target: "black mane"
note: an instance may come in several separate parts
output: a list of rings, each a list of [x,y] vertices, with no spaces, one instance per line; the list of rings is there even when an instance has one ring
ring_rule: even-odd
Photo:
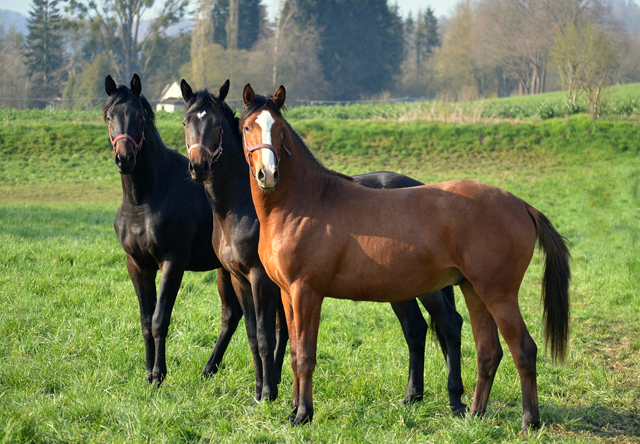
[[[151,106],[145,97],[141,94],[138,98],[126,85],[120,85],[117,89],[115,93],[109,96],[103,110],[103,118],[106,122],[107,112],[111,107],[121,103],[130,102],[139,102],[144,112],[147,121],[151,123],[155,126],[155,114]]]
[[[231,122],[233,123],[235,127],[238,127],[238,119],[235,114],[235,113],[227,103],[218,101],[214,94],[205,89],[200,91],[195,92],[190,100],[185,103],[185,113],[188,112],[202,110],[208,105],[210,105],[221,110],[222,114]]]

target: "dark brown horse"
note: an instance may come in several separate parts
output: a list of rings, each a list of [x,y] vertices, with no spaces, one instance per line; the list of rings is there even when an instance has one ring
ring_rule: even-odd
[[[252,174],[251,191],[260,223],[259,255],[269,276],[280,286],[289,329],[294,385],[295,426],[313,418],[312,383],[322,302],[325,297],[386,302],[402,301],[451,285],[460,285],[469,311],[477,350],[478,380],[471,410],[478,415],[485,412],[491,387],[502,353],[498,335],[499,329],[510,349],[520,376],[523,402],[523,432],[540,424],[536,379],[537,347],[527,330],[518,306],[518,292],[538,240],[546,256],[543,290],[545,333],[554,360],[564,358],[568,338],[570,269],[568,250],[562,238],[543,214],[519,198],[499,188],[473,181],[454,181],[403,189],[378,190],[361,187],[350,177],[328,170],[320,164],[280,113],[285,101],[285,89],[281,86],[272,98],[258,96],[248,84],[243,93],[244,108],[240,123],[243,132],[246,156]]]
[[[243,313],[233,288],[230,275],[222,266],[211,246],[213,221],[203,186],[190,180],[185,173],[189,161],[185,157],[164,145],[155,127],[153,110],[141,92],[142,86],[138,76],[134,75],[129,89],[125,85],[117,86],[110,75],[105,78],[105,88],[109,97],[104,108],[104,117],[107,122],[115,156],[115,161],[121,175],[123,198],[115,219],[114,227],[119,241],[127,256],[127,268],[139,301],[142,331],[146,352],[146,380],[158,386],[167,375],[165,345],[173,307],[185,270],[200,271],[218,269],[218,288],[221,301],[221,331],[210,358],[204,368],[203,375],[215,373]],[[156,292],[156,273],[162,271],[158,295]]]
[[[224,267],[231,272],[238,292],[256,292],[256,304],[260,304],[260,298],[269,300],[276,298],[280,301],[280,289],[267,277],[258,255],[259,223],[251,197],[249,173],[244,157],[241,135],[238,129],[238,121],[233,112],[224,102],[229,86],[228,81],[214,94],[204,91],[193,92],[189,84],[183,79],[181,85],[185,106],[183,121],[185,129],[185,140],[190,159],[189,170],[194,180],[203,181],[214,214],[215,226],[213,241],[214,248]],[[459,415],[465,413],[466,407],[461,401],[463,390],[460,368],[460,340],[462,317],[456,312],[452,286],[419,298],[431,316],[449,369],[448,388],[452,412]],[[391,303],[393,309],[401,324],[410,352],[409,378],[404,402],[421,400],[424,389],[424,356],[427,325],[415,300]],[[359,183],[372,188],[396,188],[423,185],[414,179],[391,172],[376,172],[353,177]],[[279,340],[276,355],[276,369],[281,368],[286,336],[283,341]],[[280,318],[284,322],[284,313],[280,302]]]

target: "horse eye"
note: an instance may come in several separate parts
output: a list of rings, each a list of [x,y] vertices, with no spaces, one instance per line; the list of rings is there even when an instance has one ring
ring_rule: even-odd
[[[244,129],[246,132],[250,132],[250,128],[247,126],[245,126]]]
[[[187,126],[186,125],[185,121],[182,122],[183,127]]]

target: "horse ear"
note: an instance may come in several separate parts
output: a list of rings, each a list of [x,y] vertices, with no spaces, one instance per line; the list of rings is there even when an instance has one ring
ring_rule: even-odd
[[[108,96],[110,96],[116,92],[117,88],[117,86],[115,82],[110,75],[107,75],[105,79],[105,90]]]
[[[138,74],[134,73],[130,85],[131,89],[134,93],[136,96],[140,96],[142,87],[141,82],[141,80]]]
[[[281,85],[276,91],[273,97],[273,100],[277,107],[281,110],[284,105],[286,96],[286,91],[283,85]]]
[[[255,93],[250,84],[249,83],[244,87],[243,96],[243,101],[245,106],[247,105],[253,101],[255,97]]]
[[[185,102],[188,102],[193,97],[193,93],[192,89],[185,79],[182,79],[181,84],[181,89],[183,98]]]
[[[225,99],[228,93],[229,89],[230,82],[228,78],[225,82],[214,95],[214,96],[219,103],[222,103]]]

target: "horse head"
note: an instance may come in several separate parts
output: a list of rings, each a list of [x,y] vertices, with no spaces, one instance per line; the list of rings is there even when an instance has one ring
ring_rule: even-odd
[[[284,141],[288,131],[288,126],[281,112],[285,102],[286,94],[284,86],[280,86],[272,98],[256,95],[250,84],[246,84],[243,93],[244,108],[241,118],[241,128],[246,158],[250,168],[252,177],[258,181],[259,187],[263,190],[268,190],[274,188],[278,181],[279,176],[278,167],[283,154],[289,154]]]
[[[217,161],[222,152],[223,134],[223,116],[221,108],[229,90],[229,79],[213,94],[206,91],[200,91],[194,94],[189,84],[183,79],[181,83],[182,94],[185,101],[185,109],[183,117],[183,124],[185,131],[185,142],[189,158],[189,169],[192,179],[201,182],[207,179],[213,163]]]
[[[131,174],[136,164],[136,158],[145,141],[145,123],[147,119],[153,119],[153,113],[148,103],[141,94],[141,81],[138,75],[134,74],[129,88],[123,85],[118,87],[110,75],[105,78],[105,91],[109,97],[105,105],[103,113],[108,126],[110,139],[115,155],[115,162],[121,174]]]

